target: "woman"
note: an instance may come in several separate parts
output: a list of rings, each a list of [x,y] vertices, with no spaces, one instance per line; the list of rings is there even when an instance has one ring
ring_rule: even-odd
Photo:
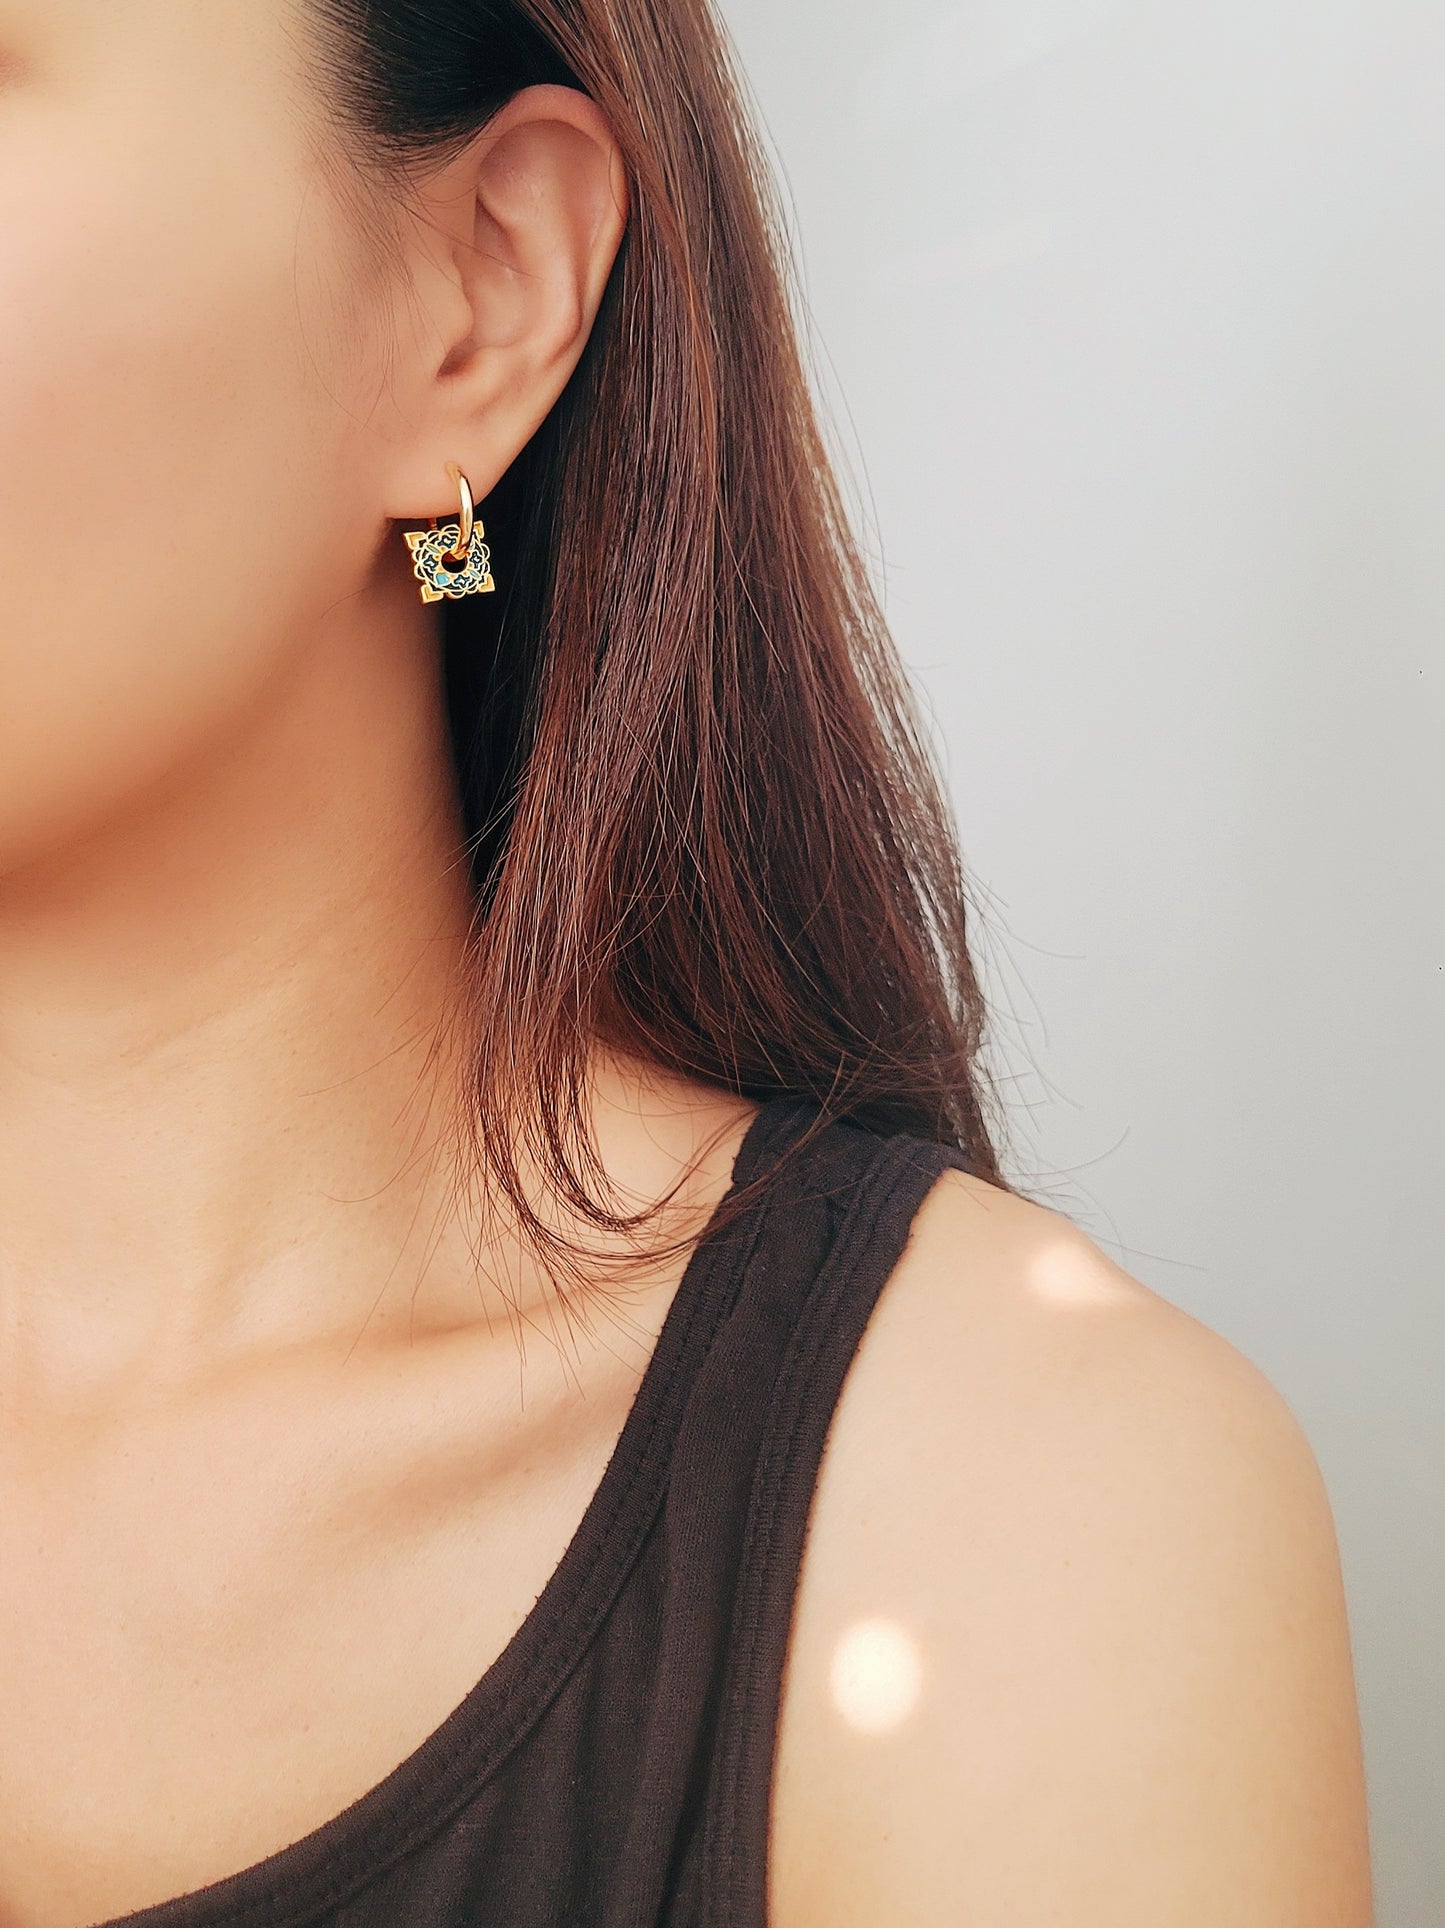
[[[1362,1928],[1369,1914],[1367,1842],[1347,1630],[1329,1505],[1299,1425],[1259,1371],[1000,1173],[952,825],[838,506],[809,410],[755,158],[702,0],[11,0],[0,11],[0,1876],[3,1928],[233,1924],[1044,1924],[1089,1928]]]

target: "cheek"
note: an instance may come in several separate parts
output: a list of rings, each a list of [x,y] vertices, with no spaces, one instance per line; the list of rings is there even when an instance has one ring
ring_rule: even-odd
[[[15,162],[0,143],[0,697],[0,870],[66,833],[88,827],[226,727],[319,613],[356,585],[358,506],[337,500],[337,477],[357,488],[356,410],[326,366],[314,255],[297,281],[302,194],[281,180],[249,194],[194,165],[197,156],[135,141],[51,167],[42,197],[19,194]]]

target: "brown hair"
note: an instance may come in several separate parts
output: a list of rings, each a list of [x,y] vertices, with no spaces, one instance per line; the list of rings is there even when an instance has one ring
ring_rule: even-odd
[[[985,1012],[966,937],[967,894],[950,809],[830,471],[795,334],[782,229],[726,47],[705,0],[307,0],[348,159],[404,195],[408,169],[447,157],[520,87],[543,80],[581,87],[608,115],[630,172],[630,222],[588,350],[554,412],[483,508],[503,593],[443,606],[449,709],[477,897],[468,1000],[478,1022],[466,1128],[469,1156],[503,1185],[527,1236],[570,1272],[574,1250],[531,1212],[514,1156],[520,1134],[569,1205],[596,1223],[630,1232],[652,1214],[615,1215],[596,1202],[568,1155],[579,1144],[586,1173],[605,1182],[578,1110],[590,1038],[754,1099],[792,1092],[879,1132],[905,1131],[961,1147],[975,1172],[1008,1190],[993,1143],[1003,1115],[979,1062]]]

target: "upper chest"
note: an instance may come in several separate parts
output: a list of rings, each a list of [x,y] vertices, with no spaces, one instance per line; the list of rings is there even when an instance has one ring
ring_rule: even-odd
[[[5,1928],[81,1928],[188,1892],[251,1865],[320,1827],[378,1784],[456,1709],[516,1636],[588,1510],[628,1414],[640,1370],[598,1347],[582,1386],[530,1368],[520,1403],[514,1362],[490,1374],[462,1353],[417,1362],[407,1373],[352,1386],[280,1378],[242,1397],[80,1450],[0,1448],[0,1923]],[[815,1681],[824,1659],[810,1613],[783,1694],[785,1760],[773,1796],[772,1928],[809,1923],[810,1862],[826,1834],[792,1765],[821,1721]]]
[[[0,1922],[7,1928],[78,1928],[183,1894],[262,1859],[331,1819],[391,1772],[458,1706],[526,1619],[584,1513],[623,1421],[638,1376],[600,1348],[582,1389],[529,1367],[525,1410],[517,1400],[516,1360],[491,1372],[462,1356],[424,1360],[369,1386],[273,1381],[266,1389],[81,1450],[0,1443]]]

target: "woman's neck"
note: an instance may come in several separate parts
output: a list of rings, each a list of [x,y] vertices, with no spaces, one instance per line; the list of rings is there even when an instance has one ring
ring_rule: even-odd
[[[427,1145],[455,1094],[426,1054],[452,1000],[472,910],[430,631],[387,590],[329,612],[317,637],[284,656],[230,739],[197,744],[185,768],[139,784],[126,812],[0,874],[0,1397],[65,1403],[127,1397],[206,1370],[221,1356],[358,1332],[386,1290],[407,1299],[422,1270],[439,1174],[428,1169]]]

